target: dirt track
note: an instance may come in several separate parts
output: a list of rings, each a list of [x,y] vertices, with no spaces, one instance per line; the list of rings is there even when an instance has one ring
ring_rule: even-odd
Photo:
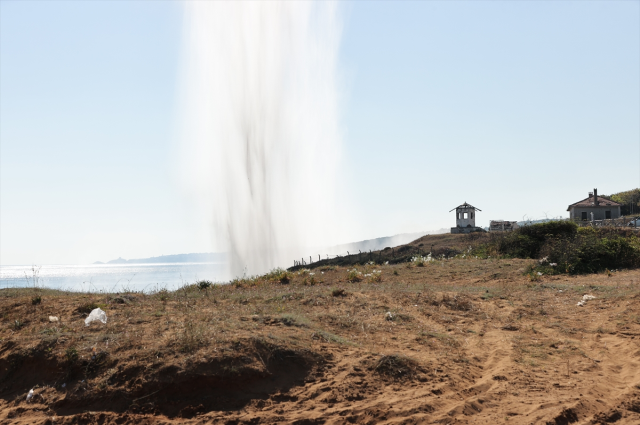
[[[533,283],[523,272],[529,261],[456,259],[429,263],[426,267],[372,266],[363,269],[362,282],[346,282],[347,268],[336,268],[298,274],[289,284],[267,283],[244,287],[215,287],[203,291],[193,288],[168,294],[101,295],[42,293],[42,303],[33,305],[33,291],[0,291],[0,308],[3,313],[0,340],[0,423],[284,423],[307,424],[333,423],[600,424],[639,424],[640,420],[640,271],[626,271],[578,277],[543,277]],[[107,325],[95,324],[85,328],[80,307],[93,302],[102,305],[110,319]],[[575,306],[585,293],[596,296],[583,307]],[[381,270],[381,282],[372,282],[371,271]],[[48,315],[60,316],[61,323],[49,323]],[[36,393],[31,402],[24,401],[30,388]]]

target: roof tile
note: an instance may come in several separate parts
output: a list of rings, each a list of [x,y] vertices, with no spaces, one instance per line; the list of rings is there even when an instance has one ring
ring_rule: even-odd
[[[569,208],[574,207],[594,207],[594,202],[593,195],[589,197],[584,199],[578,202],[569,205]],[[621,206],[621,204],[605,198],[598,196],[597,199],[599,202],[599,206]]]

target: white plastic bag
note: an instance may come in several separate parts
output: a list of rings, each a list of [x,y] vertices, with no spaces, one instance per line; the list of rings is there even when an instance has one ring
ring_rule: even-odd
[[[89,326],[91,322],[95,321],[99,321],[106,325],[107,321],[107,317],[105,312],[99,308],[95,308],[97,309],[92,310],[88,317],[85,320],[85,326]]]
[[[587,301],[595,299],[596,297],[592,295],[584,294],[582,300],[577,303],[577,306],[583,307],[582,306],[586,305]]]

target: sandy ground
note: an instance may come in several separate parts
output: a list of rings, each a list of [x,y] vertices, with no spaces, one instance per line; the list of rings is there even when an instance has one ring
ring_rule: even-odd
[[[65,423],[377,424],[386,423],[491,424],[640,424],[640,271],[622,271],[584,276],[542,276],[534,282],[524,272],[531,261],[459,258],[432,262],[421,268],[404,264],[360,266],[359,282],[348,282],[349,268],[334,267],[298,272],[289,283],[252,281],[200,290],[193,287],[169,293],[145,294],[74,294],[28,290],[0,290],[0,424]],[[83,325],[86,312],[98,305],[109,315],[107,324]],[[576,305],[586,294],[596,297],[581,307]],[[58,316],[59,322],[49,322],[49,316]],[[33,387],[33,399],[25,400]]]

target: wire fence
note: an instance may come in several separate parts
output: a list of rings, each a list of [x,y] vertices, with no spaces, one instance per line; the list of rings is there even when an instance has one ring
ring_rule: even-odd
[[[625,217],[625,216],[613,219],[595,220],[587,220],[575,219],[573,220],[578,226],[583,227],[624,227],[639,228],[640,221],[638,218],[629,216]]]

